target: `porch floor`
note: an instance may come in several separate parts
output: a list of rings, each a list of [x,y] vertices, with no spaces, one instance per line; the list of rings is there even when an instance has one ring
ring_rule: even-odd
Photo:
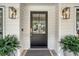
[[[32,49],[28,49],[27,51],[25,50],[26,51],[24,56],[57,56],[56,52],[54,50],[50,50],[45,48],[40,49],[42,48],[34,48]]]

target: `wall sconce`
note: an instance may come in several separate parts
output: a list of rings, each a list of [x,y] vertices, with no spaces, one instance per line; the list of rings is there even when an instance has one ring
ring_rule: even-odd
[[[9,18],[12,19],[16,19],[17,10],[13,7],[9,7]]]
[[[70,7],[65,7],[62,11],[62,13],[63,19],[70,19]]]

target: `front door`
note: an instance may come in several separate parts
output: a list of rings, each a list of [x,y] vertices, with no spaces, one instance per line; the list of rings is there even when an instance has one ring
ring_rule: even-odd
[[[31,43],[30,46],[31,44],[31,48],[47,48],[47,33],[48,35],[47,31],[48,33],[47,26],[47,18],[48,14],[47,11],[32,11],[30,12],[31,18],[31,27],[30,25],[31,29],[30,34],[31,41],[30,39]]]

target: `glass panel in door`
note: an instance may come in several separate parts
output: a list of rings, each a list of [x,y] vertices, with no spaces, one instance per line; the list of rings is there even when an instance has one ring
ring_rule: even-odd
[[[39,14],[41,13],[37,14],[32,14],[33,18],[32,16],[33,19],[32,24],[32,33],[35,34],[46,34],[46,29],[45,31],[46,27],[46,18],[45,20],[46,17],[45,16],[47,15],[43,14]]]

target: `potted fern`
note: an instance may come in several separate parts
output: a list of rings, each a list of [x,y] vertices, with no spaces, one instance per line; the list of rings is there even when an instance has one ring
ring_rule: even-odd
[[[2,36],[0,39],[0,55],[3,56],[8,56],[15,55],[15,51],[17,51],[17,48],[21,47],[19,46],[19,42],[16,36],[14,35],[8,35],[3,38]]]
[[[74,35],[69,35],[65,36],[63,39],[62,37],[60,44],[61,42],[61,46],[64,52],[64,55],[66,56],[70,56],[74,55],[72,56],[76,55],[75,56],[79,55],[79,37],[78,37]]]

